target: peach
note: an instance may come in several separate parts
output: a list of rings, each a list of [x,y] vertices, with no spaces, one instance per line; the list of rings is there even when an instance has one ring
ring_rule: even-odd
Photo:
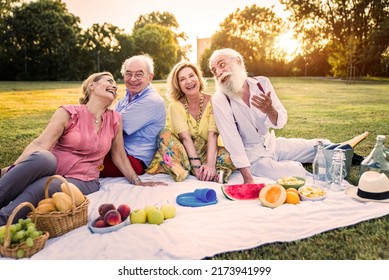
[[[103,219],[100,219],[96,221],[95,222],[93,226],[97,228],[101,228],[106,227],[108,226]]]
[[[98,209],[98,212],[100,216],[104,217],[107,212],[111,210],[116,210],[116,207],[111,203],[103,203],[105,204],[101,204]]]
[[[131,209],[129,205],[125,204],[122,204],[118,206],[117,211],[119,212],[121,216],[121,220],[123,221],[127,219],[131,212]]]
[[[113,226],[118,224],[121,223],[121,217],[120,213],[116,210],[109,210],[104,216],[104,222],[110,226]]]

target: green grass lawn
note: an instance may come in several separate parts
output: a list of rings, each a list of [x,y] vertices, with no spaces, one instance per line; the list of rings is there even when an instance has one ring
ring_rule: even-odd
[[[289,120],[287,125],[282,130],[276,131],[276,136],[313,138],[320,137],[327,138],[334,142],[341,142],[365,131],[369,131],[371,135],[356,147],[355,152],[364,156],[368,155],[375,143],[376,135],[383,134],[389,138],[389,80],[380,79],[357,81],[350,83],[341,80],[328,78],[292,78],[270,78],[279,97],[288,111]],[[80,95],[81,82],[0,82],[0,166],[5,166],[11,164],[23,150],[25,146],[43,130],[51,116],[58,106],[65,104],[76,104]],[[307,239],[293,242],[268,244],[254,249],[220,254],[211,259],[371,259],[389,259],[389,216],[364,222],[353,226],[342,228],[319,234]],[[155,81],[155,85],[168,103],[166,85],[164,81]],[[358,166],[352,166],[349,182],[356,185],[358,180]],[[208,79],[206,91],[210,93],[214,92],[214,84],[212,79]],[[119,84],[119,96],[123,95],[125,90],[124,84]]]

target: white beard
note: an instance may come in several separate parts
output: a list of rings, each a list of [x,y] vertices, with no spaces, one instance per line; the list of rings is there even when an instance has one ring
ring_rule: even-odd
[[[243,67],[237,63],[233,62],[232,62],[231,66],[231,70],[232,71],[223,73],[217,80],[216,83],[216,87],[218,91],[222,92],[231,98],[234,97],[242,97],[244,83],[246,82],[247,77],[247,73],[244,67]],[[226,78],[226,76],[228,80],[223,83],[222,84],[222,80]]]

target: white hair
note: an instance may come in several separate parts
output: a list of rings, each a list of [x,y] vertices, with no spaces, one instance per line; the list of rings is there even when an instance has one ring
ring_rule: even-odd
[[[137,59],[139,59],[145,62],[147,69],[147,70],[149,73],[150,74],[154,74],[154,62],[151,56],[147,54],[143,54],[141,55],[136,55],[126,59],[123,63],[121,69],[121,73],[124,77],[126,70],[126,65],[131,61]]]
[[[247,77],[247,73],[244,66],[239,64],[236,60],[231,62],[231,72],[225,72],[219,77],[215,77],[217,90],[225,94],[230,97],[242,97],[243,91],[243,87],[246,81]],[[227,76],[229,76],[229,80],[223,83],[222,84],[222,80]]]
[[[239,58],[241,61],[243,67],[245,68],[244,62],[243,58],[241,54],[235,50],[230,48],[225,48],[223,49],[215,50],[212,54],[209,59],[209,67],[211,70],[211,65],[217,57],[222,55],[231,58]]]

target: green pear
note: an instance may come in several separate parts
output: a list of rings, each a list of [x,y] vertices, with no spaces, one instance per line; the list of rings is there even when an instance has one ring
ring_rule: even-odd
[[[164,216],[163,212],[159,209],[154,209],[156,210],[150,210],[147,215],[147,219],[148,223],[152,224],[161,225],[164,220]]]
[[[144,209],[136,209],[130,213],[130,220],[132,224],[142,224],[146,223],[147,217],[146,213]]]
[[[174,205],[170,204],[163,204],[161,207],[161,211],[162,211],[164,215],[164,219],[169,219],[175,217],[176,213],[176,207]]]

